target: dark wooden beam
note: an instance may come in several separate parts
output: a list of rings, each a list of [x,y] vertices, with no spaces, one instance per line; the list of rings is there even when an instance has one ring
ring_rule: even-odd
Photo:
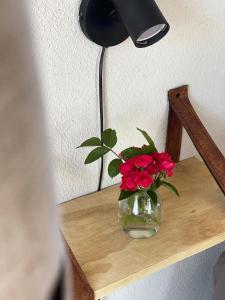
[[[179,162],[180,156],[181,147],[182,137],[182,127],[181,123],[179,119],[173,110],[171,106],[169,108],[168,122],[167,133],[166,148],[166,152],[170,153],[174,162]]]
[[[84,273],[78,263],[76,259],[67,243],[64,239],[70,263],[71,263],[72,279],[72,300],[95,300],[94,293],[86,278]]]
[[[181,147],[181,126],[185,128],[187,132],[199,153],[222,191],[225,195],[225,159],[223,155],[211,137],[199,118],[192,105],[188,97],[188,86],[183,86],[169,91],[169,104],[170,106],[168,124],[168,129],[166,146],[166,150],[171,154],[175,161],[179,160],[180,151]]]

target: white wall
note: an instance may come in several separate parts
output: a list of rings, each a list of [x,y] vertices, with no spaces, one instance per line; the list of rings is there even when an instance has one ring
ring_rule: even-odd
[[[151,135],[160,149],[164,149],[168,112],[167,91],[171,88],[184,84],[190,84],[190,98],[199,115],[221,150],[225,152],[225,2],[208,0],[159,0],[158,3],[172,27],[169,34],[157,44],[144,49],[136,49],[130,39],[120,45],[107,50],[105,76],[105,97],[106,127],[117,128],[119,139],[118,150],[130,145],[142,145],[143,138],[134,130],[137,126],[147,130]],[[84,139],[99,133],[97,81],[97,70],[100,48],[89,41],[83,35],[78,24],[78,10],[80,1],[76,0],[29,0],[36,58],[43,86],[49,131],[49,137],[54,167],[58,202],[64,201],[96,190],[98,180],[99,162],[85,167],[82,163],[88,150],[74,150]],[[211,299],[203,294],[211,289],[207,269],[210,273],[214,262],[218,255],[219,247],[159,273],[108,298],[109,299],[146,299],[157,300],[178,299],[204,300]],[[194,148],[185,134],[183,141],[182,158],[195,154]],[[104,174],[104,186],[111,185],[112,181]],[[149,291],[148,296],[137,296],[144,290]],[[191,278],[190,286],[185,285],[184,278]],[[186,294],[178,294],[185,288]]]

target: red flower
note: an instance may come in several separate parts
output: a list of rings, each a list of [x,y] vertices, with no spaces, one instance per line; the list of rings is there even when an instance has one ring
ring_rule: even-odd
[[[136,180],[138,187],[144,188],[146,189],[150,187],[150,186],[154,181],[150,175],[145,171],[143,171],[139,173],[137,178],[136,179]]]
[[[124,175],[122,178],[122,182],[120,186],[120,189],[123,190],[136,191],[137,187],[138,187],[137,184],[137,180],[139,171],[135,170],[137,171],[133,171],[128,174],[129,175]]]
[[[151,162],[153,163],[149,164],[145,170],[150,174],[152,175],[156,175],[158,173],[158,169],[155,162]]]
[[[120,186],[120,189],[123,190],[136,191],[138,187],[139,188],[149,188],[152,183],[154,182],[151,176],[145,171],[134,170],[128,174],[123,176],[122,178],[122,182]]]
[[[161,161],[159,162],[164,161],[172,161],[171,157],[167,152],[163,152],[159,153],[157,152],[155,152],[152,154],[153,158],[157,161]]]
[[[134,166],[134,163],[132,159],[129,159],[119,166],[119,170],[122,175],[126,175],[133,170]]]
[[[137,156],[133,158],[134,165],[138,168],[146,168],[152,161],[153,163],[153,158],[149,155],[144,154]]]
[[[119,170],[122,175],[122,182],[120,186],[120,190],[135,191],[140,188],[148,189],[154,181],[151,175],[155,175],[160,171],[165,173],[166,175],[171,176],[173,175],[173,169],[175,165],[168,153],[163,152],[161,153],[153,153],[152,155],[142,154],[127,160],[122,164],[120,165]]]
[[[175,166],[175,164],[172,160],[170,155],[168,153],[164,152],[160,153],[153,153],[153,155],[152,155],[156,163],[156,165],[159,171],[161,171],[165,172],[168,176],[172,176],[173,174],[173,170]]]

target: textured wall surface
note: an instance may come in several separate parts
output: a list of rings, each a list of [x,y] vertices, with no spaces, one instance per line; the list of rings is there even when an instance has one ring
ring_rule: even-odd
[[[131,145],[141,145],[144,141],[136,131],[137,126],[147,130],[155,140],[159,149],[164,149],[168,109],[167,90],[183,84],[189,84],[191,101],[209,131],[225,155],[225,20],[224,16],[225,2],[208,0],[187,0],[179,1],[157,0],[171,27],[169,34],[157,44],[144,49],[136,49],[129,38],[119,46],[107,49],[105,75],[105,100],[106,126],[117,129],[119,138],[118,149]],[[84,37],[78,25],[78,11],[80,0],[30,0],[29,5],[33,34],[36,50],[36,59],[40,72],[46,104],[46,111],[49,128],[49,137],[52,154],[52,162],[54,166],[58,203],[96,190],[98,181],[99,162],[85,167],[82,163],[88,150],[74,150],[84,139],[99,133],[99,124],[97,82],[97,71],[100,49]],[[181,300],[185,299],[198,300],[210,300],[212,266],[221,248],[217,247],[148,278],[124,290],[107,299],[141,299],[166,300],[170,299]],[[184,134],[182,153],[183,158],[194,154],[195,150],[188,138]],[[112,181],[104,174],[104,186],[111,185]]]

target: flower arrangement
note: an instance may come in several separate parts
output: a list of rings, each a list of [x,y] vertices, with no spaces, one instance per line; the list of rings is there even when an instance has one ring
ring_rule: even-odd
[[[118,215],[120,223],[124,231],[128,233],[133,238],[147,238],[152,236],[158,231],[160,224],[160,201],[157,189],[163,186],[179,196],[177,189],[170,183],[165,178],[172,176],[175,165],[168,153],[164,152],[160,153],[156,148],[155,144],[146,131],[137,128],[140,133],[142,133],[148,144],[146,144],[141,147],[131,147],[127,148],[118,154],[114,151],[117,141],[117,135],[115,130],[109,128],[104,131],[101,138],[93,137],[82,143],[79,147],[95,147],[88,155],[84,164],[89,164],[99,159],[109,152],[113,153],[116,157],[108,164],[108,174],[112,178],[120,174],[121,178]]]
[[[101,138],[93,137],[82,143],[79,147],[97,147],[90,152],[85,161],[85,164],[89,164],[97,160],[109,152],[111,152],[117,157],[109,163],[108,170],[108,175],[112,178],[120,174],[122,176],[121,180],[119,201],[127,198],[140,191],[146,191],[152,201],[153,205],[157,206],[157,197],[156,190],[162,186],[173,192],[178,196],[179,194],[176,188],[170,183],[165,180],[167,176],[169,177],[173,175],[173,171],[175,164],[172,160],[170,155],[165,152],[159,153],[156,148],[154,143],[146,131],[137,128],[138,131],[142,133],[148,144],[141,147],[131,147],[127,148],[118,155],[113,149],[117,142],[117,135],[115,130],[109,128],[104,131]]]

